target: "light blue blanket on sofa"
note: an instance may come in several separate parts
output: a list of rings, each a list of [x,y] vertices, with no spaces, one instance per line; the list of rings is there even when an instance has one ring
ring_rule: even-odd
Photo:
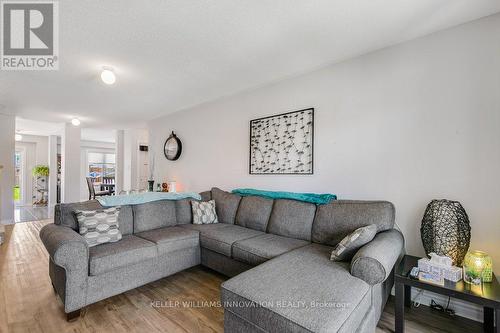
[[[323,204],[327,204],[331,201],[337,199],[337,196],[332,194],[323,194],[305,193],[285,192],[269,191],[253,189],[236,189],[231,192],[243,196],[259,196],[272,199],[287,199],[301,201],[315,204],[319,205]]]
[[[105,196],[97,198],[101,205],[105,207],[127,205],[133,205],[156,201],[163,200],[179,200],[183,199],[190,198],[197,200],[201,200],[201,196],[197,193],[193,192],[146,192],[142,193],[125,195]]]

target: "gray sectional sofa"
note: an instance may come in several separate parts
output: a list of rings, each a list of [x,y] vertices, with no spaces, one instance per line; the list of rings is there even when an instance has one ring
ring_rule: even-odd
[[[97,201],[57,205],[54,224],[46,225],[40,232],[40,236],[50,256],[49,271],[53,286],[64,304],[65,312],[71,317],[87,305],[162,278],[193,266],[201,264],[232,278],[221,285],[221,300],[224,307],[224,324],[226,332],[373,332],[393,284],[392,270],[403,251],[403,235],[393,228],[395,211],[392,203],[380,201],[335,201],[325,205],[316,205],[297,201],[256,197],[243,197],[214,188],[201,194],[203,200],[215,200],[219,224],[192,225],[190,200],[160,201],[132,206],[122,206],[119,219],[123,240],[89,248],[78,232],[74,210],[92,210],[102,208]],[[353,230],[369,224],[376,224],[379,232],[372,241],[359,249],[351,262],[333,262],[329,260],[332,247]]]

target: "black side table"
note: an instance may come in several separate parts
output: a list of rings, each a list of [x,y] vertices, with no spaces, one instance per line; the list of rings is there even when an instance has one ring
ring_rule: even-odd
[[[409,275],[411,268],[417,266],[418,257],[405,255],[395,270],[395,291],[396,295],[395,310],[395,333],[404,333],[404,315],[405,307],[411,307],[411,287],[427,290],[432,292],[478,304],[484,307],[484,331],[489,332],[500,333],[500,284],[494,275],[491,283],[485,283],[477,286],[466,283],[462,280],[456,283],[446,280],[444,286],[436,285],[410,278]]]

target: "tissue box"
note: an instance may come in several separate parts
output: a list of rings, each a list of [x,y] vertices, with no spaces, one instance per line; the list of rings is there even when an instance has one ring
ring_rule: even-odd
[[[429,273],[436,274],[443,277],[444,279],[449,280],[453,282],[459,282],[462,278],[462,270],[460,267],[452,266],[444,266],[438,265],[432,262],[427,258],[422,258],[418,260],[418,267],[420,271],[428,272]]]
[[[419,272],[419,274],[418,276],[420,281],[439,285],[444,286],[444,277],[437,274],[426,272]]]

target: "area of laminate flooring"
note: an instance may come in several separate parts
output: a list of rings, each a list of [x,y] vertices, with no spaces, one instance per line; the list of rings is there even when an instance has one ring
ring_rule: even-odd
[[[77,321],[66,322],[61,303],[52,289],[48,274],[48,255],[38,236],[40,228],[51,221],[45,220],[6,226],[6,241],[0,248],[0,332],[174,332],[223,332],[223,309],[218,306],[220,284],[227,278],[204,267],[195,267],[86,307]],[[406,332],[481,332],[481,324],[459,318],[451,319],[422,306],[417,309],[411,309],[406,316]],[[392,332],[394,328],[393,304],[391,299],[387,304],[376,332]]]
[[[34,206],[16,206],[14,212],[14,222],[17,223],[33,221],[48,219],[50,217],[49,212],[49,208],[46,206],[42,206],[38,207]]]

